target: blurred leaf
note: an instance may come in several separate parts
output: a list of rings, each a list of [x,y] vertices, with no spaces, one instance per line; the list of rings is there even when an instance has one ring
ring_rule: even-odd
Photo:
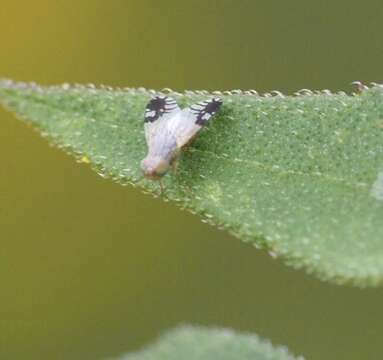
[[[268,342],[259,339],[256,335],[242,334],[237,334],[230,330],[224,329],[208,329],[200,327],[180,327],[164,335],[154,344],[139,352],[126,355],[117,360],[203,360],[291,360],[298,359],[303,360],[303,357],[296,358],[289,354],[286,348],[282,347],[274,347]]]
[[[346,282],[363,286],[380,284],[383,277],[383,87],[377,85],[356,95],[320,93],[286,97],[279,95],[272,97],[261,97],[247,93],[223,94],[224,105],[220,113],[189,148],[184,151],[177,174],[169,174],[164,178],[165,197],[202,216],[205,221],[227,229],[242,239],[269,250],[275,256],[282,256],[288,264],[304,268],[324,279],[339,283]],[[143,117],[144,109],[152,93],[143,89],[112,90],[78,86],[45,87],[1,81],[0,86],[0,100],[10,109],[29,120],[56,144],[70,151],[85,162],[91,162],[100,174],[111,177],[123,184],[130,183],[141,187],[154,194],[159,194],[159,184],[142,178],[140,171],[140,162],[145,155],[146,147],[143,130]],[[172,94],[183,107],[211,95],[189,92]]]

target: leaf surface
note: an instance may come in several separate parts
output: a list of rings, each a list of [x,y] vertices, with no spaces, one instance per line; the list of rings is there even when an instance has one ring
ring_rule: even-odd
[[[260,97],[249,92],[235,92],[220,95],[224,103],[221,111],[182,154],[176,174],[170,172],[164,179],[165,197],[203,217],[204,221],[228,230],[243,240],[267,249],[275,256],[282,257],[286,263],[298,268],[304,268],[324,279],[339,283],[348,283],[364,286],[381,284],[383,277],[383,87],[376,85],[356,95],[320,93],[308,93],[297,96]],[[141,89],[116,90],[81,86],[43,87],[3,80],[0,84],[0,101],[9,109],[30,122],[55,143],[85,161],[89,161],[99,173],[112,178],[123,184],[134,184],[153,194],[159,194],[159,184],[143,178],[140,169],[140,162],[146,154],[143,120],[145,106],[154,92]],[[172,93],[182,107],[216,95],[187,92],[183,94]]]
[[[210,329],[199,327],[180,327],[164,335],[156,342],[143,350],[136,353],[128,354],[117,359],[118,360],[204,360],[304,360],[302,357],[296,358],[289,354],[286,348],[282,347],[274,347],[267,341],[259,339],[256,335],[244,334],[237,334],[230,330],[222,329]]]

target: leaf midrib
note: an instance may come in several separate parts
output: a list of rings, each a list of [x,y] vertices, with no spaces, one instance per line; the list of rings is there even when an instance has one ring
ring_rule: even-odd
[[[273,173],[282,176],[288,176],[292,175],[299,176],[308,176],[314,178],[320,178],[325,180],[331,183],[339,183],[347,186],[355,190],[360,191],[365,191],[369,189],[368,184],[362,182],[358,183],[351,183],[345,179],[333,176],[318,172],[316,173],[305,172],[294,170],[286,169],[282,169],[278,164],[278,168],[272,165],[271,166],[254,160],[241,159],[232,157],[231,158],[220,156],[213,152],[205,150],[200,150],[196,148],[193,148],[188,151],[211,155],[220,161],[224,161],[230,163],[240,163],[252,166],[256,168],[260,169],[265,172]]]

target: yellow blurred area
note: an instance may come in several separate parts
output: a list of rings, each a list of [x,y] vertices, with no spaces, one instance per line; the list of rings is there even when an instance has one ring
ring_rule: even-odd
[[[91,171],[86,158],[80,163],[51,146],[34,131],[0,109],[0,285],[0,360],[102,359],[137,349],[165,329],[183,323],[223,326],[258,334],[281,344],[311,360],[376,359],[382,352],[383,290],[363,290],[329,285],[285,266],[265,253],[203,223],[197,218],[169,204],[142,194],[136,189],[121,186],[101,178]],[[69,82],[182,89],[255,89],[261,92],[275,89],[290,93],[302,88],[322,88],[350,90],[352,80],[382,81],[383,45],[381,38],[383,7],[381,1],[292,1],[287,2],[239,0],[153,1],[110,0],[52,1],[45,0],[25,1],[2,0],[0,8],[0,77],[50,84]]]

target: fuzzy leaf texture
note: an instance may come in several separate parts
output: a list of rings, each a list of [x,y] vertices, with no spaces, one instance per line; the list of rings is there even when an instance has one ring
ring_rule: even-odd
[[[181,359],[186,360],[305,360],[301,357],[297,358],[290,355],[285,347],[274,347],[267,341],[259,339],[256,335],[244,334],[238,334],[226,329],[209,329],[201,327],[180,327],[164,335],[155,343],[136,353],[129,354],[113,360],[177,360]]]
[[[164,197],[203,217],[204,221],[228,230],[243,240],[263,248],[296,268],[303,268],[325,280],[362,286],[371,286],[383,283],[383,86],[375,85],[357,94],[314,92],[305,91],[295,96],[259,96],[251,92],[236,91],[222,94],[223,107],[207,128],[203,129],[193,144],[183,152],[176,175],[170,172],[164,179]],[[143,123],[144,108],[155,91],[140,89],[113,89],[87,86],[69,86],[43,87],[3,80],[0,84],[0,101],[9,109],[30,122],[55,143],[78,157],[91,162],[98,172],[123,184],[134,184],[153,194],[159,194],[159,183],[142,178],[140,163],[146,153]],[[182,107],[210,97],[208,93],[194,92],[176,93],[170,93]]]

